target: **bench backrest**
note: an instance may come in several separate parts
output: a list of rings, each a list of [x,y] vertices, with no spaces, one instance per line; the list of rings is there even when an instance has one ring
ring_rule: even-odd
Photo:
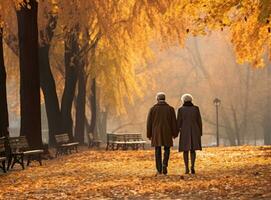
[[[55,135],[56,143],[58,144],[62,144],[70,142],[69,141],[69,135],[64,133],[65,134],[61,134]]]
[[[127,133],[127,134],[125,133],[121,134],[107,133],[107,140],[108,142],[117,141],[143,141],[142,135],[139,133],[129,133],[131,134]]]
[[[124,133],[120,134],[107,133],[107,140],[108,142],[113,141],[143,141],[142,135],[138,133],[139,134],[135,133],[126,133],[128,134]]]
[[[4,154],[5,150],[5,137],[1,137],[0,140],[0,155]]]
[[[107,133],[107,141],[109,142],[114,140],[114,134],[111,133]]]
[[[107,133],[107,140],[108,142],[117,141],[125,141],[125,135],[123,134],[117,134],[111,133]]]
[[[29,149],[29,146],[27,140],[25,136],[21,136],[17,137],[10,137],[9,140],[9,144],[12,152],[23,151]]]
[[[125,135],[123,134],[114,134],[113,139],[115,141],[125,141],[126,139]]]
[[[142,141],[143,139],[142,140],[142,135],[140,134],[126,134],[125,137],[126,137],[126,141]]]

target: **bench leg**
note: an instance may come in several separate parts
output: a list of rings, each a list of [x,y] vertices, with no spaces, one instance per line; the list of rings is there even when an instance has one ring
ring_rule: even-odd
[[[23,155],[14,155],[13,157],[13,161],[11,167],[12,169],[16,163],[19,163],[22,167],[24,170],[24,160]]]
[[[12,156],[11,154],[8,158],[7,169],[7,171],[10,169],[12,161]]]
[[[6,160],[2,161],[2,165],[1,168],[2,168],[4,173],[6,173],[6,170],[5,161]]]
[[[21,159],[21,163],[20,163],[22,167],[22,169],[25,169],[24,164],[24,156],[22,154]]]
[[[27,158],[27,166],[29,166],[31,161],[31,158],[30,154]]]
[[[107,141],[106,151],[108,151],[108,149],[109,143]]]
[[[61,152],[60,155],[64,155],[67,154],[66,149],[65,148],[61,148]]]
[[[61,148],[61,155],[68,155],[68,148]]]
[[[42,161],[41,154],[39,154],[38,157],[38,161],[40,165],[41,167],[42,165]]]
[[[62,154],[61,150],[62,152],[62,148],[61,147],[57,147],[56,150],[55,158],[56,157],[57,159],[57,156]]]
[[[110,145],[109,143],[108,150],[114,150],[114,144],[112,142]]]
[[[16,163],[19,163],[22,167],[22,169],[26,169],[24,167],[24,156],[22,155],[14,155],[13,160],[13,164],[12,162],[11,168],[13,168]]]
[[[17,158],[16,154],[13,158],[13,160],[11,164],[11,168],[12,170],[16,162]]]
[[[40,166],[42,166],[42,161],[41,154],[37,154],[39,155],[28,155],[27,158],[27,166],[29,166],[31,162],[31,161],[35,160],[39,162]]]

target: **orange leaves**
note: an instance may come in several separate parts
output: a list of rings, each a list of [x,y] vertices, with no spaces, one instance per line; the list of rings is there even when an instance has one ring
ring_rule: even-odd
[[[29,167],[25,170],[18,170],[9,172],[6,176],[1,174],[0,188],[0,199],[87,199],[124,198],[153,199],[177,199],[181,198],[198,199],[208,199],[216,197],[218,199],[239,199],[270,198],[270,184],[271,175],[270,171],[271,157],[271,151],[270,147],[256,147],[245,146],[241,147],[213,148],[205,148],[202,152],[198,152],[196,168],[198,174],[194,175],[183,175],[184,168],[181,154],[173,150],[171,156],[169,164],[169,176],[164,176],[154,177],[155,171],[153,150],[141,151],[85,151],[45,162],[44,166],[35,166]]]
[[[54,0],[48,1],[40,0],[41,9],[46,5],[46,10],[58,15],[62,28],[71,29],[75,24],[79,24],[83,30],[87,29],[91,32],[99,32],[110,41],[115,40],[116,32],[122,36],[127,33],[132,39],[134,36],[147,37],[145,47],[149,45],[150,40],[160,40],[163,44],[163,48],[167,47],[178,42],[183,46],[186,38],[190,35],[205,35],[209,32],[215,30],[224,30],[226,26],[230,27],[234,45],[239,62],[248,62],[252,63],[256,66],[263,66],[262,60],[265,51],[269,46],[271,27],[267,26],[271,11],[271,0],[262,0],[258,1],[248,0],[241,1],[237,0],[217,0],[213,1],[207,0],[198,0],[194,1],[188,0],[148,0],[140,1],[134,0],[116,1],[112,0],[102,1],[97,0],[91,1],[80,0],[66,1]],[[14,2],[18,6],[27,6],[28,0],[8,0]],[[51,9],[47,8],[49,4],[53,5]],[[41,30],[44,23],[40,23]]]
[[[260,0],[260,9],[261,11],[258,18],[261,23],[265,23],[268,18],[270,17],[271,11],[271,0]]]
[[[264,66],[263,57],[267,44],[268,38],[267,29],[268,29],[266,24],[263,25],[258,22],[259,9],[258,11],[253,11],[255,12],[248,17],[247,16],[245,23],[241,21],[238,21],[232,24],[231,28],[232,38],[232,42],[234,46],[237,57],[237,61],[240,63],[247,61],[251,63],[255,66],[260,67]]]

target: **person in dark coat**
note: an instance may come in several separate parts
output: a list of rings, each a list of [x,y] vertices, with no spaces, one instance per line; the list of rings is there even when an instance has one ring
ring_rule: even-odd
[[[189,160],[188,155],[190,150],[191,164],[191,173],[195,175],[195,166],[196,154],[196,150],[202,150],[201,142],[202,130],[202,123],[200,111],[198,106],[194,106],[192,102],[193,98],[190,94],[184,94],[182,97],[183,106],[178,109],[177,118],[177,127],[180,133],[179,148],[179,152],[183,152],[183,156],[185,165],[185,173],[189,175]]]
[[[156,163],[157,175],[162,173],[166,175],[167,173],[168,162],[170,154],[170,147],[173,146],[173,138],[177,137],[178,133],[177,132],[177,127],[175,109],[165,102],[166,97],[164,93],[160,92],[161,93],[157,93],[157,103],[150,109],[147,120],[147,136],[151,141],[151,145],[155,147],[155,159]],[[161,147],[164,146],[164,158],[162,163],[162,152]]]

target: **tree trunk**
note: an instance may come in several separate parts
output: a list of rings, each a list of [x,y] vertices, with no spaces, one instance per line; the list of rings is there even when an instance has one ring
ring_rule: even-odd
[[[57,23],[57,16],[49,14],[49,18],[48,23],[45,29],[40,32],[40,37],[41,43],[39,47],[39,56],[40,78],[40,82],[41,88],[43,92],[45,100],[46,112],[48,121],[49,137],[49,144],[54,146],[55,142],[54,134],[59,133],[62,131],[61,124],[61,114],[56,90],[55,81],[50,67],[49,56],[50,43],[54,35],[54,31],[56,27]],[[18,38],[14,34],[10,34],[6,37],[5,42],[10,48],[16,56],[19,56]]]
[[[225,128],[225,131],[227,135],[230,145],[231,146],[236,146],[236,134],[235,136],[234,131],[232,127],[231,122],[227,114],[223,108],[222,106],[221,111],[221,115],[225,125],[228,128]]]
[[[102,112],[97,112],[97,116],[96,129],[97,137],[102,140],[105,141],[106,141],[107,137],[106,135],[107,133],[107,117],[108,113],[105,111],[100,111]]]
[[[236,111],[233,106],[232,104],[231,106],[232,114],[233,114],[234,130],[235,135],[237,144],[239,146],[241,145],[240,136],[240,130],[237,117]]]
[[[62,98],[61,108],[62,122],[63,131],[69,134],[70,139],[74,138],[73,137],[73,130],[72,109],[72,105],[75,93],[76,86],[77,80],[77,72],[78,70],[76,68],[78,63],[77,61],[78,59],[79,45],[77,41],[77,35],[75,30],[75,32],[73,31],[66,40],[65,43],[65,86]]]
[[[98,99],[97,99],[99,95],[98,95],[97,91],[96,80],[94,77],[91,82],[91,93],[89,97],[89,100],[91,108],[91,117],[90,124],[89,122],[88,124],[86,119],[86,123],[87,131],[93,133],[94,138],[97,139],[101,139],[106,142],[107,119],[107,112],[100,111],[99,104],[97,103]],[[86,117],[84,118],[87,119]]]
[[[9,125],[8,112],[7,102],[6,83],[6,73],[4,61],[3,42],[3,30],[1,27],[0,32],[0,109],[0,137],[3,136],[8,136],[9,134],[8,129]]]
[[[35,0],[29,0],[30,9],[23,7],[17,12],[18,27],[20,63],[20,93],[21,123],[21,127],[20,134],[25,135],[28,141],[30,146],[34,148],[39,148],[42,146],[41,125],[40,95],[40,81],[38,59],[38,28],[37,24],[38,4]]]
[[[243,144],[247,143],[245,142],[245,138],[248,137],[248,132],[247,134],[248,127],[247,129],[248,121],[248,115],[249,103],[250,93],[249,95],[250,89],[250,66],[247,66],[246,78],[245,85],[245,92],[243,112],[243,118],[242,135],[242,144]]]
[[[55,81],[53,75],[51,71],[49,59],[49,50],[50,46],[49,45],[45,45],[39,48],[39,53],[40,75],[40,82],[42,90],[44,95],[46,110],[47,117],[48,121],[49,137],[49,142],[50,146],[55,144],[55,140],[54,135],[58,133],[61,133],[62,130],[61,125],[61,115],[58,98],[57,96],[56,89]]]
[[[91,108],[91,121],[89,129],[89,133],[90,132],[94,134],[96,125],[97,115],[97,108],[96,91],[96,82],[95,77],[93,80],[92,78],[91,85],[91,92],[89,100],[90,100]]]
[[[264,145],[271,145],[271,132],[270,134],[271,128],[270,122],[271,118],[271,107],[270,109],[271,103],[271,94],[269,93],[268,92],[266,100],[265,111],[263,120],[263,124],[264,140]],[[267,70],[266,85],[267,88],[270,88],[271,78],[270,79],[271,71],[271,66],[269,65],[266,70]]]
[[[78,69],[79,70],[78,75],[78,92],[76,104],[76,114],[75,133],[75,138],[80,144],[84,144],[85,123],[85,113],[86,95],[86,77],[84,67],[84,61]]]
[[[270,114],[271,110],[269,107],[264,108],[266,109],[265,112],[263,121],[264,141],[264,145],[271,145],[271,136],[270,132],[271,128],[270,122],[271,118]],[[268,97],[267,102],[268,102],[267,105],[270,106],[271,100],[270,102],[270,97]]]
[[[107,122],[108,114],[107,109],[103,110],[100,107],[99,103],[100,92],[101,92],[97,86],[98,85],[94,85],[96,86],[95,92],[96,96],[96,122],[95,129],[96,137],[102,140],[102,141],[106,142],[107,138]]]

